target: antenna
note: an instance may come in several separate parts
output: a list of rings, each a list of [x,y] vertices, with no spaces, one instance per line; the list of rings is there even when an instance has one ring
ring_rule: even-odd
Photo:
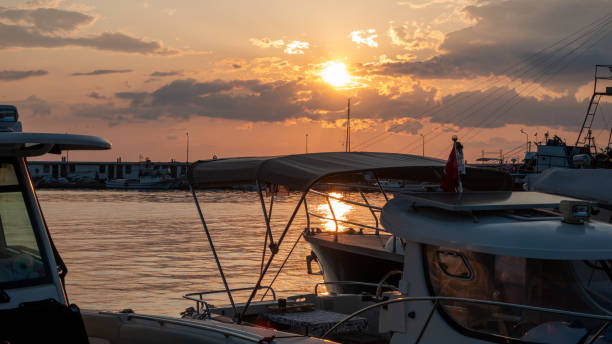
[[[308,133],[306,133],[305,136],[305,153],[308,153]]]

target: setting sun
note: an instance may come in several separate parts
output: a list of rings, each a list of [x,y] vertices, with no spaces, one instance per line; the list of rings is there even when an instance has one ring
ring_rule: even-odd
[[[330,84],[335,87],[341,87],[347,85],[351,81],[351,77],[348,73],[345,64],[338,62],[328,62],[323,69],[320,74],[324,81]]]

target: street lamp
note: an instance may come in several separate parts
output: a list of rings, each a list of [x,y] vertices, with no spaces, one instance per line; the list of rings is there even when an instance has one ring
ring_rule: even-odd
[[[420,133],[420,135],[422,138],[422,155],[424,158],[425,154],[425,145],[424,134],[422,133]]]
[[[527,132],[526,132],[522,129],[520,129],[520,132],[526,135],[526,151],[529,152],[530,152],[529,136]]]

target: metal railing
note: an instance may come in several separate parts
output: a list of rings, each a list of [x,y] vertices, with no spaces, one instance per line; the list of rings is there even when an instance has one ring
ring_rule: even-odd
[[[371,205],[368,203],[362,203],[354,201],[344,199],[340,197],[333,196],[333,195],[311,189],[309,192],[310,193],[314,194],[328,198],[333,199],[340,201],[344,203],[355,205],[368,208],[373,210],[376,211],[382,211],[382,207],[375,206]]]
[[[583,342],[586,344],[593,344],[598,338],[609,326],[612,322],[612,315],[600,315],[576,312],[547,308],[509,303],[494,301],[475,299],[454,297],[438,296],[430,296],[428,297],[402,297],[380,302],[363,308],[352,313],[337,323],[322,335],[320,338],[325,338],[335,331],[338,327],[354,317],[373,309],[391,304],[407,302],[430,301],[434,303],[419,334],[415,343],[419,343],[425,332],[436,309],[441,301],[466,302],[464,303],[482,304],[492,306],[500,306],[553,314],[590,319],[605,321],[593,334],[588,342]]]
[[[335,239],[337,242],[337,234],[339,231],[339,223],[347,224],[369,229],[374,230],[376,235],[379,235],[380,227],[380,222],[378,213],[382,213],[382,207],[371,205],[362,190],[358,190],[365,203],[349,200],[323,192],[310,189],[309,193],[324,197],[326,198],[332,218],[329,218],[315,213],[308,210],[306,205],[306,216],[313,216],[320,219],[328,221],[334,221],[336,234]],[[330,199],[332,199],[343,203],[357,206],[367,208],[370,212],[375,222],[375,226],[372,226],[361,223],[354,222],[346,220],[338,219],[335,215]],[[383,194],[387,201],[388,197],[381,186],[378,184],[377,190]],[[309,230],[310,226],[308,226]]]
[[[190,293],[183,295],[183,298],[192,301],[196,302],[196,310],[197,314],[202,314],[206,318],[210,318],[211,309],[215,307],[202,298],[206,295],[224,293],[228,292],[224,289],[221,290],[217,290],[200,292],[196,292]],[[255,289],[260,290],[264,289],[266,292],[270,291],[273,300],[276,300],[276,294],[273,288],[269,286],[259,286],[258,288],[250,287],[230,289],[230,292],[247,291],[251,291]]]
[[[128,320],[132,319],[136,319],[152,321],[161,324],[170,324],[180,326],[184,326],[202,330],[205,330],[218,333],[228,337],[233,337],[256,343],[262,343],[265,338],[257,335],[224,326],[217,326],[210,324],[206,324],[199,322],[190,321],[185,319],[176,319],[159,316],[155,316],[135,314],[130,314],[126,316]],[[100,314],[106,314],[117,315],[114,313],[107,313],[103,312]],[[220,291],[225,293],[225,290]]]
[[[344,285],[363,286],[381,288],[385,288],[396,291],[400,291],[397,287],[392,285],[381,283],[360,282],[358,281],[329,281],[327,282],[320,282],[315,284],[314,291],[314,295],[318,296],[318,287],[321,285]]]

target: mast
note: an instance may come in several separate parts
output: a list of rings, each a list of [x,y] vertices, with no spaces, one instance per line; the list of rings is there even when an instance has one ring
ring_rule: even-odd
[[[350,98],[348,98],[347,109],[347,128],[346,137],[345,150],[346,152],[350,152],[351,151],[350,146]]]

